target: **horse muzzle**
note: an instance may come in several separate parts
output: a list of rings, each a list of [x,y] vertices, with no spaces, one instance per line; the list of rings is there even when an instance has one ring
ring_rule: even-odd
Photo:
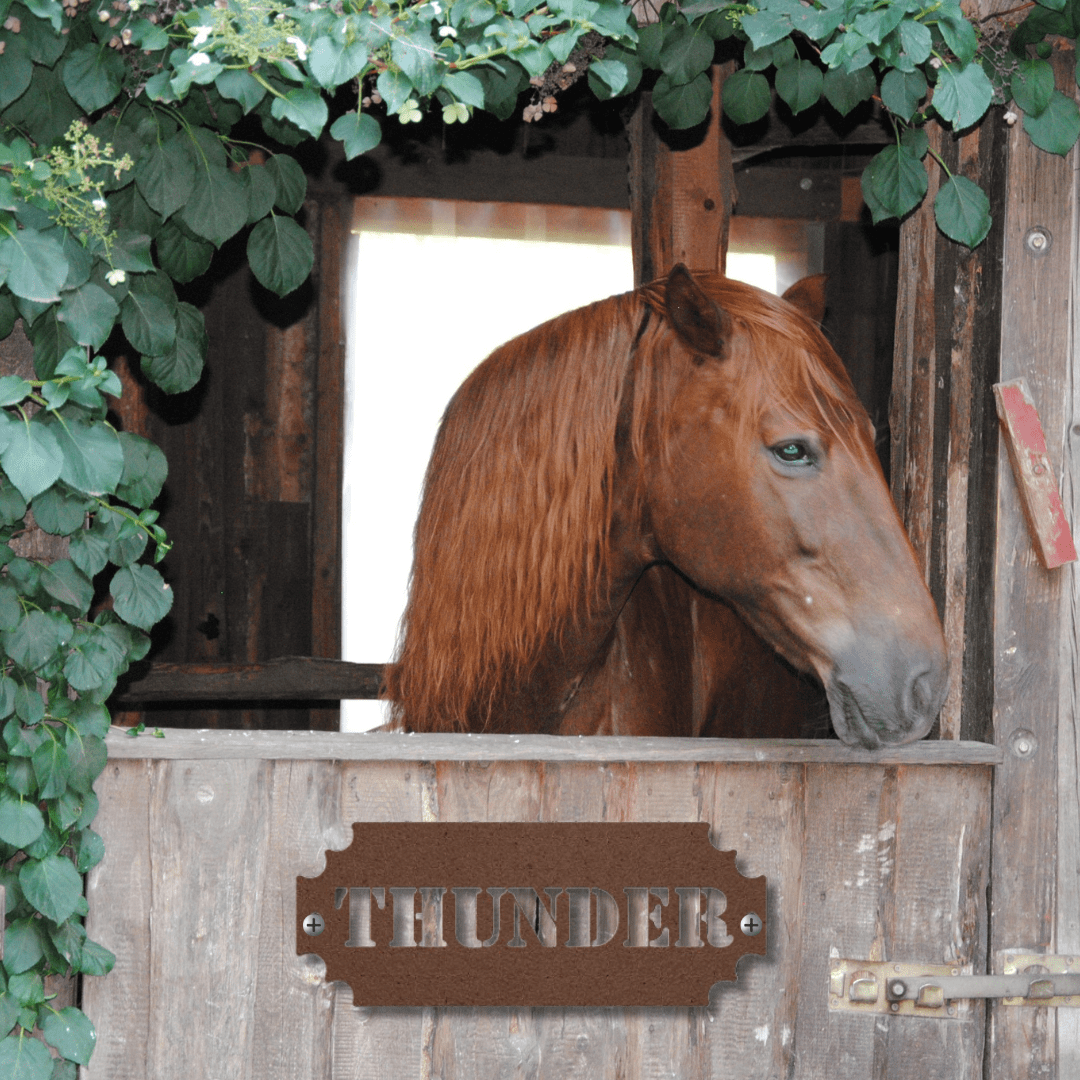
[[[858,638],[834,659],[834,666],[826,688],[833,726],[839,739],[848,745],[873,749],[917,741],[927,735],[949,690],[948,665],[943,639],[938,647],[907,642],[884,645],[872,638]]]

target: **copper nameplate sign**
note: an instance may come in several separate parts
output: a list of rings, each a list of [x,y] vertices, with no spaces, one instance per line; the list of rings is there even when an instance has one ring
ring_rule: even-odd
[[[326,962],[326,980],[348,982],[356,1006],[686,1006],[707,1004],[713,983],[735,980],[737,959],[747,954],[766,955],[767,879],[743,877],[736,868],[736,853],[712,847],[707,823],[611,823],[545,824],[517,823],[356,823],[350,848],[326,853],[326,870],[317,878],[297,877],[297,954],[316,954]]]

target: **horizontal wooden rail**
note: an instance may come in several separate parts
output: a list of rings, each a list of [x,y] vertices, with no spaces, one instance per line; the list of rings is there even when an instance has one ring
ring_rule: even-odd
[[[351,733],[297,731],[164,729],[160,739],[146,732],[133,737],[126,728],[112,728],[106,740],[110,759],[210,759],[381,761],[547,761],[594,763],[655,762],[821,763],[896,765],[986,765],[1001,763],[1004,751],[991,744],[945,740],[927,741],[876,751],[849,748],[836,740],[775,740],[664,738],[615,736],[554,736],[542,735]]]
[[[234,700],[259,701],[377,699],[383,678],[384,665],[357,663],[317,657],[283,657],[255,663],[151,663],[146,673],[131,678],[112,699],[113,706],[127,707],[138,703],[220,701]]]

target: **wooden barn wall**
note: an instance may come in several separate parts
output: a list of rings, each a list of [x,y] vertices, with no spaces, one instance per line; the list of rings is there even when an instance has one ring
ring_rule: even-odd
[[[219,253],[210,277],[190,290],[205,316],[209,345],[204,379],[186,394],[167,396],[146,384],[126,358],[120,364],[126,391],[116,407],[122,427],[150,438],[164,449],[170,472],[162,502],[162,522],[175,546],[161,567],[176,587],[174,610],[154,632],[154,660],[175,662],[254,661],[286,655],[338,656],[340,635],[340,476],[344,340],[340,307],[340,285],[350,209],[347,199],[308,198],[301,217],[318,253],[311,279],[296,294],[281,300],[259,287],[247,266],[242,243],[233,242]],[[234,705],[227,709],[149,709],[145,718],[154,724],[264,728],[337,727],[336,710]]]

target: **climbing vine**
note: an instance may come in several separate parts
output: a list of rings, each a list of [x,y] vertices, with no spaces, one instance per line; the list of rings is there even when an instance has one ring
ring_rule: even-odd
[[[967,18],[956,0],[689,0],[638,18],[619,0],[209,0],[0,0],[0,339],[20,320],[33,348],[33,377],[0,376],[0,883],[6,888],[6,939],[0,978],[0,1075],[25,1080],[71,1077],[91,1056],[96,1036],[90,1020],[76,1007],[55,1008],[45,991],[47,974],[105,975],[114,957],[87,937],[81,875],[102,859],[93,783],[104,766],[108,698],[121,674],[148,651],[148,632],[171,608],[172,593],[155,566],[169,546],[152,507],[166,477],[165,457],[148,440],[113,429],[107,411],[122,385],[103,357],[121,350],[138,356],[145,377],[169,394],[191,389],[201,376],[207,343],[202,314],[175,291],[203,274],[223,242],[244,233],[249,266],[263,286],[282,296],[306,280],[314,257],[307,234],[294,218],[306,195],[305,176],[287,149],[327,131],[352,159],[377,146],[386,124],[409,124],[434,108],[446,125],[467,123],[477,110],[534,123],[558,107],[558,94],[583,76],[598,99],[625,97],[646,86],[658,116],[673,129],[701,124],[712,104],[708,67],[722,54],[742,61],[724,85],[723,110],[737,126],[758,122],[779,98],[794,115],[820,104],[843,116],[871,98],[879,102],[893,139],[863,173],[863,193],[875,220],[904,217],[926,198],[929,167],[943,170],[934,208],[939,228],[952,239],[974,248],[992,227],[986,193],[932,152],[925,128],[933,119],[958,133],[980,122],[995,102],[1044,151],[1065,155],[1080,135],[1075,88],[1058,88],[1049,56],[1056,43],[1071,47],[1080,29],[1080,0],[1041,0],[984,24]],[[67,539],[67,556],[47,563],[20,554],[34,529]]]

